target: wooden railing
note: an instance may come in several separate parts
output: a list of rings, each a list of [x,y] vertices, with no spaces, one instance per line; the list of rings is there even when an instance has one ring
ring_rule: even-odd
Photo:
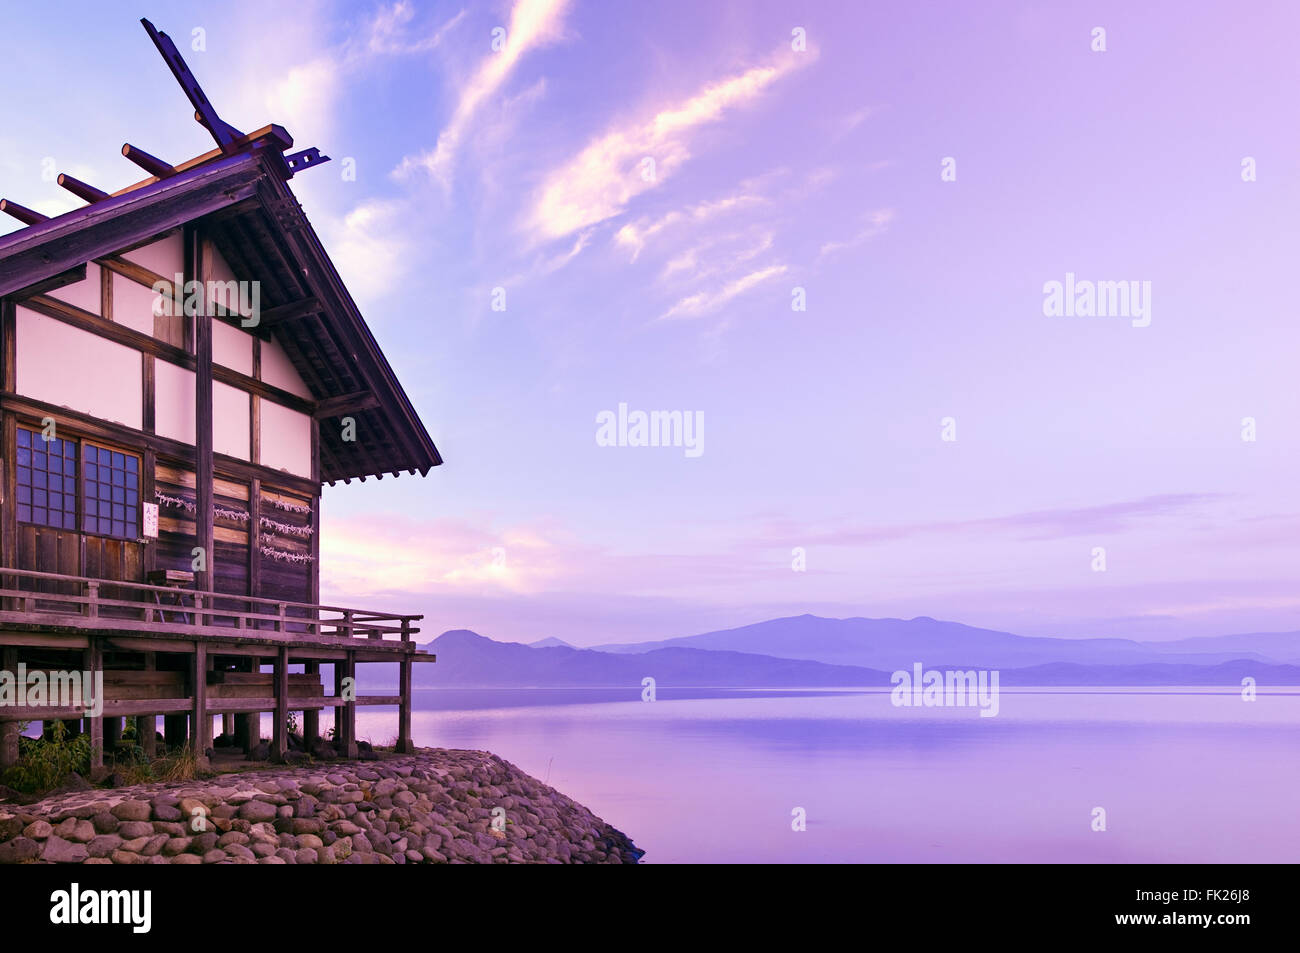
[[[421,630],[413,625],[424,616],[379,612],[156,585],[0,567],[0,622],[92,628],[128,629],[151,633],[174,634],[207,630],[284,634],[288,636],[382,640],[395,638],[407,643]]]

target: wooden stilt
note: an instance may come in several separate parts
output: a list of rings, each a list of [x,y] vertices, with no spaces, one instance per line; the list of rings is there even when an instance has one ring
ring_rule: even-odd
[[[121,747],[123,728],[123,719],[118,717],[103,718],[103,738],[105,751],[111,752]]]
[[[272,760],[283,761],[288,750],[288,648],[282,646],[278,651],[275,664],[274,681],[275,714],[274,719],[272,747]]]
[[[156,756],[157,715],[141,715],[136,717],[135,722],[137,741],[145,756],[151,759]],[[156,653],[146,651],[143,655],[145,671],[156,671]]]
[[[400,669],[400,682],[399,729],[396,749],[398,753],[408,754],[413,752],[414,748],[412,737],[412,662],[409,655],[404,655],[399,663]]]
[[[210,745],[211,720],[207,710],[207,678],[208,664],[207,647],[205,643],[197,642],[194,646],[194,652],[192,658],[192,710],[190,718],[190,740],[196,760],[200,766],[207,766],[206,752]]]
[[[0,769],[11,767],[17,763],[19,751],[20,724],[15,721],[0,722]],[[14,674],[17,670],[17,650],[12,647],[5,647],[0,652],[0,670]]]
[[[303,711],[303,718],[302,733],[304,750],[309,754],[312,752],[319,737],[319,709],[311,709]],[[319,676],[321,662],[309,660],[304,663],[304,669],[307,674],[313,674]]]
[[[356,758],[358,753],[355,730],[355,704],[349,700],[335,707],[335,743],[340,756],[347,758]],[[351,692],[350,698],[355,698],[355,652],[348,651],[345,659],[334,663],[335,677],[335,697],[343,698],[345,691]]]
[[[137,742],[145,757],[153,759],[156,755],[156,736],[157,732],[156,715],[141,715],[135,717],[135,727]]]
[[[164,717],[164,741],[167,749],[175,749],[183,747],[186,743],[187,729],[187,716],[183,714],[177,715],[167,713]]]
[[[90,739],[91,756],[90,764],[92,775],[104,767],[104,721],[102,713],[96,717],[87,713],[85,718]],[[102,670],[102,648],[98,638],[92,635],[88,637],[88,646],[83,655],[83,669],[93,680]]]
[[[243,751],[246,757],[252,756],[254,750],[260,742],[260,713],[236,713],[235,718],[235,726],[236,743]]]

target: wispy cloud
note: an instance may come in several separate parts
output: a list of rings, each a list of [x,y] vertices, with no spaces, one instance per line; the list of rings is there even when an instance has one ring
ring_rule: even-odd
[[[633,198],[663,182],[691,157],[690,138],[700,126],[718,121],[730,111],[754,102],[774,83],[814,57],[811,52],[802,54],[784,53],[767,62],[707,86],[688,99],[663,108],[649,118],[613,126],[545,178],[525,224],[534,237],[543,240],[556,239],[607,220],[623,212]],[[654,175],[643,175],[641,163],[647,157],[654,160]],[[635,233],[628,233],[626,241],[635,241]]]
[[[857,246],[885,232],[896,216],[893,209],[886,208],[876,210],[868,214],[866,225],[859,231],[849,238],[841,241],[830,241],[823,244],[819,251],[819,259],[843,250]]]
[[[373,199],[361,202],[339,220],[325,219],[321,227],[331,249],[331,256],[355,298],[363,302],[394,292],[411,267],[410,256],[417,245],[409,232],[403,204],[397,200]]]
[[[966,520],[867,526],[840,525],[824,531],[784,521],[771,522],[760,537],[772,545],[783,544],[793,535],[812,544],[839,546],[860,546],[920,537],[959,534],[1003,534],[1026,540],[1050,540],[1097,534],[1112,534],[1128,531],[1161,519],[1173,516],[1185,517],[1187,513],[1223,499],[1222,493],[1150,495],[1139,499],[1099,505],[1036,510],[1000,516]]]
[[[451,590],[483,592],[532,592],[551,584],[562,569],[561,549],[555,540],[565,536],[553,527],[521,525],[492,529],[486,516],[479,520],[439,519],[414,522],[386,512],[334,521],[329,536],[323,535],[323,561],[329,568],[328,586],[364,595],[395,589],[431,592]]]
[[[414,23],[414,7],[406,0],[381,6],[355,23],[347,24],[347,40],[335,41],[327,25],[332,21],[323,4],[309,1],[261,28],[247,47],[241,47],[240,56],[251,66],[231,72],[241,78],[237,96],[229,112],[259,123],[269,117],[286,126],[299,138],[316,140],[322,147],[335,137],[337,117],[353,78],[382,59],[432,51],[465,16],[464,10],[431,28]],[[266,63],[282,64],[270,70]]]
[[[412,34],[410,27],[414,16],[414,8],[405,0],[400,0],[390,6],[379,10],[369,22],[366,47],[371,53],[381,55],[421,53],[431,51],[439,46],[447,33],[464,19],[466,12],[463,8],[450,19],[430,32]]]
[[[681,299],[659,318],[659,320],[674,320],[700,317],[716,311],[732,300],[764,282],[785,273],[789,269],[784,265],[774,265],[751,272],[729,282],[717,291],[703,291]]]
[[[766,197],[743,190],[720,199],[701,202],[683,210],[674,210],[657,218],[644,217],[633,223],[624,224],[615,234],[614,241],[620,246],[631,250],[631,260],[635,261],[651,239],[676,226],[688,223],[702,223],[725,213],[767,204]]]
[[[706,278],[723,271],[742,266],[771,248],[775,240],[775,231],[761,227],[747,231],[711,236],[693,245],[669,260],[664,266],[660,277],[667,282],[679,275],[688,275],[695,279]]]
[[[512,10],[504,46],[500,51],[490,52],[462,89],[450,119],[440,134],[434,149],[421,155],[405,157],[394,172],[401,178],[422,169],[446,186],[450,183],[456,155],[466,134],[483,104],[505,84],[525,54],[531,50],[553,42],[562,37],[564,16],[570,0],[518,0]]]

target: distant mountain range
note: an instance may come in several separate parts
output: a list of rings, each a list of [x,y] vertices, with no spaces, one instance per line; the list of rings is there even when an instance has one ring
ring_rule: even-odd
[[[856,667],[828,665],[814,661],[785,659],[756,654],[686,648],[669,648],[636,655],[621,655],[567,647],[534,648],[524,644],[495,642],[468,630],[450,630],[423,647],[438,656],[436,664],[415,666],[412,681],[418,687],[553,687],[639,685],[644,677],[653,676],[658,684],[696,687],[889,685],[889,674]]]
[[[1221,685],[1238,689],[1244,676],[1254,677],[1259,685],[1300,685],[1300,633],[1262,633],[1187,639],[1161,643],[1114,639],[1060,639],[1027,637],[923,617],[912,619],[831,619],[806,615],[653,643],[615,644],[580,650],[551,637],[531,644],[497,642],[467,630],[450,630],[422,647],[438,655],[437,664],[416,666],[413,678],[417,687],[553,687],[638,686],[646,675],[665,687],[890,687],[890,673],[920,662],[928,669],[998,669],[1002,685]]]
[[[597,651],[621,654],[637,654],[669,647],[738,651],[894,671],[918,661],[951,667],[1013,668],[1061,662],[1089,665],[1131,665],[1155,663],[1207,665],[1244,658],[1300,666],[1300,632],[1255,634],[1183,639],[1166,642],[1142,642],[1115,638],[1071,639],[1028,637],[924,617],[907,620],[854,618],[838,619],[806,615],[764,621],[753,625],[656,642],[594,646]]]
[[[532,648],[547,648],[552,647],[575,648],[571,644],[554,637],[549,637],[527,644]]]

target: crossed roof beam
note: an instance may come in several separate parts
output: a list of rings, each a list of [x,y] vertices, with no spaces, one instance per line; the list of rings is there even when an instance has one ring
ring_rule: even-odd
[[[91,206],[136,188],[174,176],[179,172],[220,156],[227,156],[258,147],[274,157],[274,165],[285,180],[304,169],[330,160],[314,147],[286,156],[283,151],[293,146],[293,139],[284,128],[273,124],[246,135],[221,118],[170,37],[157,29],[147,18],[142,18],[141,23],[193,107],[195,120],[211,134],[217,146],[215,150],[178,165],[173,165],[127,142],[121,148],[122,155],[149,174],[150,178],[115,193],[109,193],[66,173],[57,175],[57,184]],[[48,220],[48,216],[8,199],[0,199],[0,210],[28,226]]]

